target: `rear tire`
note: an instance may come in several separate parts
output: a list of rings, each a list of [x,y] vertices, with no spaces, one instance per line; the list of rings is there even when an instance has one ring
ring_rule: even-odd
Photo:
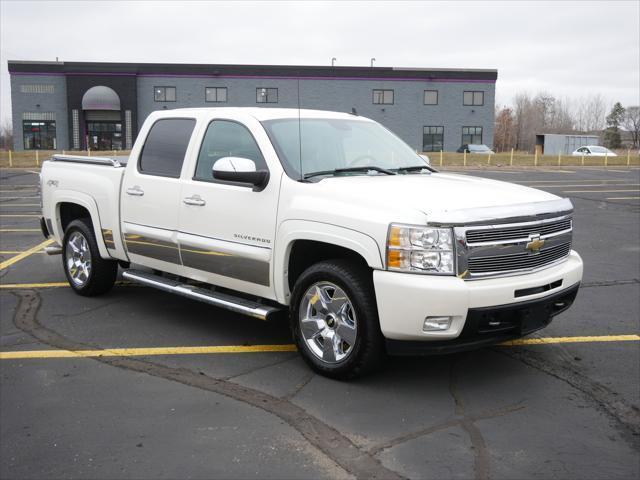
[[[372,371],[379,367],[385,357],[384,341],[380,328],[371,272],[368,268],[352,261],[344,260],[321,261],[310,267],[301,274],[294,286],[291,302],[291,328],[293,337],[304,360],[314,371],[325,376],[342,380],[352,379]]]
[[[77,294],[84,296],[95,296],[105,293],[111,289],[115,282],[118,270],[118,261],[103,259],[100,254],[92,225],[88,219],[79,219],[71,222],[65,232],[62,249],[62,261],[65,274],[70,285]]]

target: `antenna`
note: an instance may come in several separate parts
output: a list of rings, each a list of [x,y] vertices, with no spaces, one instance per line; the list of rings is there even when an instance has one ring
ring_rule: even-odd
[[[336,59],[337,61],[336,57],[333,57],[331,60],[331,66],[333,67],[335,63]]]
[[[300,72],[298,72],[297,79],[297,95],[298,117],[298,125],[299,147],[299,153],[300,175],[300,181],[304,181],[304,177],[302,165],[302,156],[301,133],[301,118],[300,95]]]
[[[374,63],[376,60],[375,58],[371,58],[370,61],[370,65],[373,69]]]

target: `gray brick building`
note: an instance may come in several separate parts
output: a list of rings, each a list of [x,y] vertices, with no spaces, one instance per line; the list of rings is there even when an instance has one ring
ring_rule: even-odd
[[[129,149],[146,117],[154,110],[188,107],[242,106],[293,107],[350,112],[354,107],[360,115],[377,120],[402,138],[415,149],[425,151],[453,151],[465,143],[493,144],[496,70],[438,69],[412,69],[381,67],[335,67],[303,66],[158,64],[8,61],[11,80],[12,114],[15,149],[100,150]]]

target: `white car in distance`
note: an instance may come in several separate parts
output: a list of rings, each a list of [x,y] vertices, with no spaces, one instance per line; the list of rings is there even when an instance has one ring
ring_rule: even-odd
[[[607,148],[600,146],[584,146],[575,150],[572,154],[574,156],[597,156],[602,157],[606,156],[611,157],[615,157],[618,155]]]

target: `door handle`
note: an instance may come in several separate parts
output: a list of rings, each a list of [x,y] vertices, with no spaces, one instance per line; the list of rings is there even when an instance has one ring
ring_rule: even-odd
[[[126,193],[129,195],[136,196],[142,196],[144,195],[144,191],[138,186],[137,185],[133,187],[131,187],[126,189]]]
[[[184,198],[183,201],[186,205],[197,206],[202,206],[206,205],[206,201],[203,199],[198,195],[192,195],[194,196]]]

